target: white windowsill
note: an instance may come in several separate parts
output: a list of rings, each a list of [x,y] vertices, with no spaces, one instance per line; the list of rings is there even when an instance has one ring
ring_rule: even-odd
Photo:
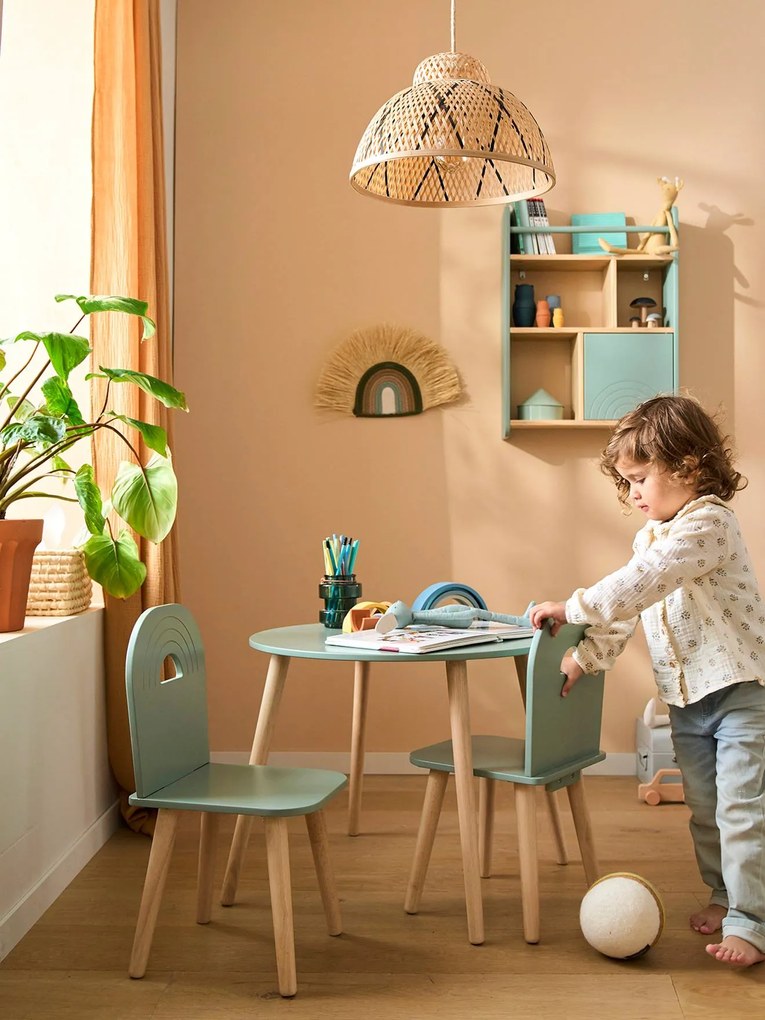
[[[92,605],[86,611],[72,616],[66,616],[26,617],[23,630],[5,633],[0,633],[0,644],[32,635],[56,626],[62,625],[86,615],[103,612],[103,605]]]

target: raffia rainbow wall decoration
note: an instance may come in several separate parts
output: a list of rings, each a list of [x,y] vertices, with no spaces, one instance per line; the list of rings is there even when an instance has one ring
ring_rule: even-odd
[[[362,417],[397,417],[417,414],[435,406],[456,400],[461,395],[461,385],[458,374],[443,348],[428,338],[412,330],[388,325],[381,325],[354,332],[332,351],[317,383],[315,405],[319,408]]]

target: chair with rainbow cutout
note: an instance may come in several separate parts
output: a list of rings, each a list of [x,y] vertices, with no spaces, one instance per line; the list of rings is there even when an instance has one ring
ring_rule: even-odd
[[[330,862],[327,833],[322,807],[348,782],[342,773],[314,769],[211,763],[209,753],[204,652],[200,634],[191,613],[181,605],[171,604],[147,609],[136,622],[129,643],[126,666],[126,689],[136,786],[129,803],[158,809],[158,813],[129,965],[129,976],[140,979],[145,974],[181,812],[201,812],[196,922],[206,925],[211,919],[216,838],[221,814],[262,816],[264,824],[279,993],[291,997],[297,989],[287,818],[304,815],[330,936],[341,934],[340,909]],[[171,662],[174,675],[165,679],[167,664]]]

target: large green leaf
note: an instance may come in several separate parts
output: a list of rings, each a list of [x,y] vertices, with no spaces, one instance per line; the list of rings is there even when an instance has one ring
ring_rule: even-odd
[[[55,333],[37,333],[26,331],[17,335],[16,340],[26,340],[43,343],[55,371],[62,379],[66,380],[73,368],[86,359],[90,353],[90,345],[86,338],[71,334]]]
[[[146,315],[148,303],[140,300],[116,295],[98,296],[55,295],[55,301],[60,302],[67,300],[74,300],[84,314],[113,311],[139,316],[143,324],[142,340],[150,338],[155,332],[155,322]]]
[[[7,400],[9,408],[13,410],[13,418],[17,421],[23,421],[30,417],[36,410],[35,406],[29,401],[25,399],[20,400],[17,396],[9,396]]]
[[[167,434],[165,430],[159,426],[148,423],[119,414],[113,411],[108,412],[119,420],[137,429],[140,433],[147,447],[160,455],[164,457],[168,457],[167,440]]]
[[[66,433],[66,427],[64,422],[57,418],[39,414],[35,414],[22,422],[11,424],[2,430],[0,436],[4,446],[20,440],[27,443],[43,447],[49,446],[63,439]]]
[[[127,531],[123,530],[117,540],[113,539],[108,535],[93,535],[82,547],[88,572],[92,578],[104,588],[110,595],[121,598],[128,598],[140,588],[146,578],[146,567],[140,560],[137,545]]]
[[[85,378],[104,377],[116,383],[130,382],[135,384],[158,400],[166,407],[184,410],[188,410],[184,394],[162,380],[144,373],[128,369],[113,369],[100,366],[99,373],[89,373]]]
[[[66,419],[69,424],[76,426],[84,425],[85,421],[67,383],[58,376],[54,376],[44,382],[41,388],[46,400],[47,410],[53,415]]]
[[[139,465],[125,462],[120,465],[111,494],[111,500],[115,510],[137,533],[155,543],[161,542],[169,533],[175,518],[177,503],[177,482],[170,460],[155,454],[142,470]]]
[[[89,532],[93,535],[100,535],[104,532],[105,524],[103,513],[101,492],[96,483],[93,469],[91,465],[83,465],[78,470],[74,479],[74,486],[77,497],[84,514],[85,522]]]

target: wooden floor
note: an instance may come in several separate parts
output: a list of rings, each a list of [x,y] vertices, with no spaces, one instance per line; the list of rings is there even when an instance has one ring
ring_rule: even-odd
[[[291,830],[298,981],[298,997],[283,1001],[276,991],[273,947],[261,828],[255,825],[237,906],[215,909],[208,927],[194,924],[196,829],[191,815],[179,838],[145,979],[133,982],[125,974],[150,841],[122,829],[109,841],[0,967],[0,1017],[4,1020],[225,1020],[267,1017],[346,1020],[456,1020],[601,1020],[752,1020],[765,1015],[765,965],[741,972],[728,969],[704,954],[704,938],[688,929],[688,914],[705,901],[705,890],[696,873],[684,805],[649,806],[637,802],[634,778],[590,777],[586,785],[603,872],[631,869],[657,885],[666,906],[667,924],[660,942],[644,957],[628,964],[601,957],[585,943],[578,928],[578,907],[586,888],[564,796],[561,805],[572,858],[567,867],[556,865],[546,816],[540,812],[542,942],[528,947],[522,939],[511,789],[499,789],[494,877],[483,882],[487,938],[484,946],[470,946],[466,937],[455,801],[449,790],[419,916],[407,916],[402,908],[425,777],[373,777],[366,780],[361,836],[346,837],[343,795],[328,811],[331,846],[342,901],[345,933],[337,939],[326,935],[304,827],[298,819]],[[218,868],[221,878],[233,823],[226,820],[222,829]]]

